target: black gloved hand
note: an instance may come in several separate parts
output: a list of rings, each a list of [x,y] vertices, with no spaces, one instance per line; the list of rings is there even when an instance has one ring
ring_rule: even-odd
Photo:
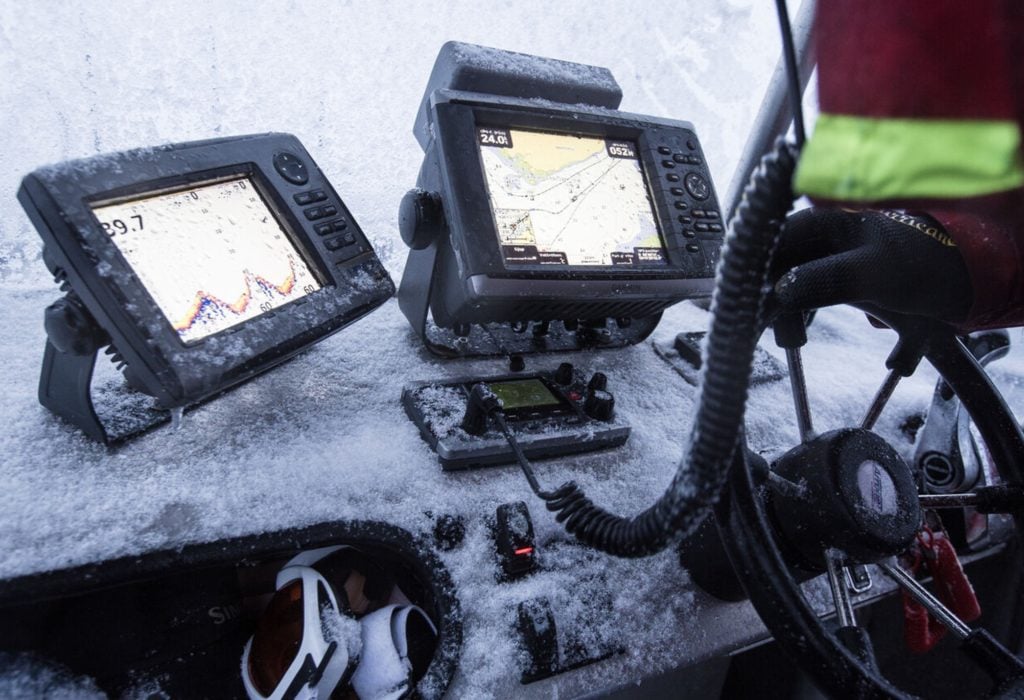
[[[776,302],[785,310],[810,309],[845,303],[867,302],[892,311],[935,318],[954,323],[965,319],[973,301],[972,287],[965,264],[954,242],[938,222],[925,215],[911,215],[895,211],[849,211],[838,209],[816,208],[798,212],[787,218],[772,266]]]

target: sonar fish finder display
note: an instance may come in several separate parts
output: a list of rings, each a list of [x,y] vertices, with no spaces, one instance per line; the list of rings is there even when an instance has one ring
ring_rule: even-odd
[[[477,131],[487,187],[505,264],[611,266],[666,265],[666,255],[634,142],[623,140],[480,126]]]
[[[321,285],[255,187],[251,179],[243,176],[125,201],[92,203],[92,208],[99,221],[183,342],[195,342],[321,289]]]

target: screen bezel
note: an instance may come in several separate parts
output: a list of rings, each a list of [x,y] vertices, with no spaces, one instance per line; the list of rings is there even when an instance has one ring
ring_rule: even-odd
[[[568,112],[538,107],[501,107],[454,101],[436,104],[435,131],[444,186],[449,196],[445,196],[445,215],[452,232],[451,244],[458,249],[464,276],[483,275],[496,278],[637,280],[650,279],[689,279],[686,240],[674,230],[668,196],[661,182],[651,177],[657,171],[657,159],[649,128],[637,120],[576,111]],[[664,244],[667,262],[631,266],[553,266],[538,264],[505,264],[490,202],[476,131],[478,127],[531,130],[630,141],[635,142],[659,232]],[[651,126],[664,132],[671,127]]]
[[[126,203],[181,192],[240,179],[248,179],[266,208],[283,230],[290,243],[320,285],[315,294],[331,283],[326,277],[322,259],[309,253],[310,248],[300,237],[301,227],[287,209],[283,209],[274,200],[274,194],[262,171],[252,163],[244,163],[203,172],[189,173],[183,180],[177,179],[135,183],[124,190],[97,194],[83,199],[96,225],[102,230],[95,208]],[[311,295],[305,295],[273,309],[199,338],[186,341],[174,328],[172,323],[115,242],[110,241],[122,263],[127,267],[147,298],[158,311],[170,330],[182,346],[192,347],[222,334],[229,334],[238,327],[262,317],[265,313],[284,312],[285,308]]]
[[[580,414],[578,410],[561,389],[546,377],[538,374],[522,376],[509,375],[490,379],[486,382],[489,386],[502,383],[530,380],[540,381],[551,394],[557,399],[557,403],[543,406],[527,406],[503,409],[503,413],[509,421],[534,420],[548,418],[578,418]],[[462,386],[468,394],[479,380],[475,380]]]
[[[642,184],[647,195],[650,216],[655,226],[655,231],[659,241],[658,249],[664,257],[664,261],[645,264],[616,265],[609,263],[576,265],[547,263],[542,266],[559,270],[568,268],[631,270],[647,268],[664,267],[668,265],[667,252],[664,235],[655,210],[654,196],[651,190],[651,185],[641,159],[638,145],[635,141],[608,137],[595,137],[589,134],[543,131],[534,129],[508,128],[477,124],[477,149],[480,156],[485,188],[498,237],[498,244],[505,266],[510,269],[531,267],[532,263],[510,262],[504,249],[506,245],[501,241],[497,218],[497,212],[494,208],[491,181],[483,161],[483,150],[485,146],[480,141],[480,132],[485,129],[498,129],[509,133],[512,149],[516,142],[511,132],[550,135],[567,138],[588,139],[602,141],[607,151],[609,142],[629,143],[636,153],[636,158],[621,158],[621,160],[636,160]],[[550,253],[554,251],[538,251]]]

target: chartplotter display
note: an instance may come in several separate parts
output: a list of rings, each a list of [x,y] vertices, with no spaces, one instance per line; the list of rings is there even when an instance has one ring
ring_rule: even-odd
[[[525,130],[479,127],[478,138],[489,197],[504,261],[511,265],[627,266],[667,264],[667,257],[634,141]]]
[[[100,202],[90,205],[104,230],[132,268],[183,342],[195,342],[321,289],[320,284],[250,179],[243,176],[114,203]]]

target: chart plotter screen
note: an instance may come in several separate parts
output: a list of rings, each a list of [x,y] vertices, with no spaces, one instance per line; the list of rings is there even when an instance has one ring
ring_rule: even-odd
[[[321,285],[249,177],[241,176],[117,202],[98,202],[91,205],[104,230],[122,254],[183,342],[192,343],[319,290]]]
[[[624,266],[667,264],[665,248],[659,232],[634,141],[503,128],[479,127],[477,133],[489,197],[505,264]]]

